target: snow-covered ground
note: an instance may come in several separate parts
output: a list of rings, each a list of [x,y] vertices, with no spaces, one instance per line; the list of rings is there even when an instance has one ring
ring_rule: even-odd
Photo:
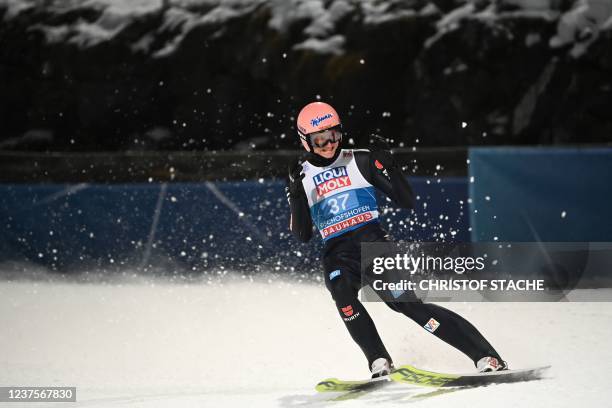
[[[612,303],[453,303],[445,305],[469,318],[489,339],[514,368],[552,364],[547,380],[456,391],[424,399],[413,398],[420,390],[397,384],[355,400],[331,403],[323,400],[331,395],[317,394],[313,388],[317,381],[332,376],[355,379],[369,376],[366,364],[357,346],[352,343],[323,284],[283,282],[261,276],[253,280],[227,277],[222,280],[185,283],[138,279],[111,283],[31,282],[0,282],[0,385],[48,385],[77,386],[78,407],[208,407],[363,406],[393,407],[410,402],[422,407],[439,407],[493,404],[498,407],[547,405],[553,407],[608,406],[612,393],[605,371],[612,368]],[[395,361],[437,371],[470,372],[474,368],[468,359],[383,304],[367,304]]]

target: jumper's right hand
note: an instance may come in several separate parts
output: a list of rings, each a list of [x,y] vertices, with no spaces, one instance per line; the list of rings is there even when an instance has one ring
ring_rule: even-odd
[[[305,176],[302,172],[303,168],[301,163],[298,162],[297,164],[289,169],[289,183],[288,188],[290,196],[295,198],[301,195],[305,194],[303,186],[302,181]]]

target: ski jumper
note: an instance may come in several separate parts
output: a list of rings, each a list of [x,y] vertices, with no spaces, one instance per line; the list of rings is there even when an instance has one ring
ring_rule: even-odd
[[[301,241],[306,242],[311,238],[313,223],[324,241],[323,262],[325,284],[336,304],[339,314],[351,336],[363,351],[370,366],[375,359],[382,357],[392,362],[372,320],[362,303],[358,299],[358,292],[363,286],[371,284],[375,276],[366,276],[366,282],[362,282],[360,243],[365,242],[388,242],[388,235],[380,226],[375,190],[380,190],[399,206],[405,208],[413,208],[413,196],[411,188],[399,168],[386,169],[372,158],[369,150],[341,149],[333,161],[319,160],[317,155],[309,154],[308,160],[302,163],[304,195],[300,197],[289,197],[291,212],[291,231]],[[391,309],[405,315],[437,337],[461,351],[476,363],[481,357],[492,356],[502,360],[500,356],[472,324],[454,312],[437,305],[424,303],[411,292],[406,292],[396,301],[384,301]],[[438,326],[428,325],[433,318]]]

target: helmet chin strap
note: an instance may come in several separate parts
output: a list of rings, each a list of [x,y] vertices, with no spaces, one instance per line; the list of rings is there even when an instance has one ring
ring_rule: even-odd
[[[305,142],[308,147],[307,151],[312,154],[314,154],[314,148],[310,140],[310,138],[298,131],[298,135],[301,141]]]

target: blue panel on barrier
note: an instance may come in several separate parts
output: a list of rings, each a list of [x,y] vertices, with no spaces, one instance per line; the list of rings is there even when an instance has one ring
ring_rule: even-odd
[[[612,207],[612,148],[473,148],[469,152],[469,193],[471,200],[470,216],[471,236],[473,241],[537,241],[575,242],[586,241],[612,241],[612,223],[609,218]]]
[[[289,213],[282,180],[269,180],[262,182],[252,181],[207,183],[83,184],[62,185],[56,184],[0,184],[0,222],[4,228],[0,239],[0,261],[28,261],[65,271],[132,267],[161,269],[167,272],[229,267],[249,273],[263,268],[281,270],[305,270],[319,269],[320,239],[315,231],[313,240],[307,244],[298,243],[288,231]],[[464,178],[436,179],[410,178],[417,197],[415,210],[387,211],[382,217],[383,224],[396,239],[419,240],[450,240],[467,241],[469,237],[464,209],[467,205],[467,186]]]

